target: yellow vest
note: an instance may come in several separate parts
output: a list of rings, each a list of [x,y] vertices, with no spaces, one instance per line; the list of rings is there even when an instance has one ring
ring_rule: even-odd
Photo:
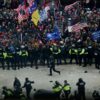
[[[70,85],[67,85],[63,87],[64,92],[65,91],[67,91],[71,90],[71,89]]]
[[[7,53],[5,51],[3,54],[4,59],[8,58],[7,57]]]
[[[60,92],[62,88],[63,87],[59,86],[54,88],[53,87],[53,92],[56,92],[54,93],[59,92]]]

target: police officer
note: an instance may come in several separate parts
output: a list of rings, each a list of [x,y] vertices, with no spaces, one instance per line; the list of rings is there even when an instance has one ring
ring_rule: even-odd
[[[70,85],[67,81],[66,79],[64,82],[63,90],[65,94],[66,98],[66,100],[68,100],[69,95],[71,92],[71,86]]]
[[[78,61],[80,67],[82,65],[82,61],[83,55],[85,51],[85,49],[80,46],[81,47],[78,47],[77,51],[78,49]]]
[[[21,55],[20,53],[21,57],[21,66],[22,68],[27,66],[27,62],[28,58],[27,60],[28,56],[28,51],[27,50],[24,46],[22,47],[21,48],[21,53],[20,51]]]
[[[95,63],[95,68],[100,69],[100,52],[99,47],[95,47],[94,51]]]
[[[11,89],[8,89],[8,88],[4,86],[3,88],[2,86],[3,91],[2,89],[2,93],[4,96],[4,100],[7,99],[11,99],[13,97],[13,93]]]
[[[88,55],[88,63],[91,67],[93,60],[93,49],[92,45],[90,45],[87,47]]]
[[[50,49],[48,45],[44,45],[46,46],[43,46],[41,51],[43,52],[41,52],[42,56],[42,61],[43,65],[47,64],[48,66],[49,62],[49,57],[51,53]]]
[[[48,75],[52,76],[52,69],[55,73],[56,71],[60,76],[60,71],[57,71],[55,68],[55,60],[53,55],[50,55],[49,62],[50,66],[49,64],[50,70],[50,74]]]
[[[5,67],[5,63],[7,60],[6,61],[7,57],[7,53],[4,49],[3,51],[3,59],[4,63],[3,61],[4,65],[4,68],[3,69],[7,68]]]
[[[14,56],[10,49],[9,48],[9,47],[6,48],[7,56],[7,69],[9,70],[11,68],[15,70],[14,61]]]
[[[62,89],[62,85],[57,81],[55,81],[55,83],[53,87],[53,92],[54,92],[57,99],[58,100],[60,99],[60,94]]]
[[[21,90],[22,92],[21,85],[20,81],[16,76],[13,84],[14,90],[14,95],[18,97],[19,97]]]
[[[79,99],[82,100],[86,100],[85,93],[85,87],[86,83],[84,82],[82,78],[79,78],[79,80],[76,84],[78,87],[78,91]]]
[[[4,54],[3,49],[4,48],[0,47],[0,61],[2,69],[5,69],[4,62]]]
[[[21,88],[21,84],[19,79],[16,77],[15,78],[13,85],[15,90],[17,90]]]
[[[28,51],[29,55],[28,57],[30,64],[31,69],[33,67],[34,59],[34,50],[31,46],[29,49],[28,47]]]
[[[33,82],[35,81],[31,81],[27,78],[25,78],[25,82],[23,87],[21,88],[26,88],[26,90],[27,98],[30,99],[30,95],[32,88],[31,84],[35,83]]]
[[[88,63],[88,51],[87,47],[84,47],[83,60],[83,67],[86,67]]]
[[[36,69],[38,69],[38,62],[40,55],[39,47],[38,46],[34,46],[33,50],[34,48],[34,64]]]
[[[100,100],[100,95],[98,91],[94,90],[92,95],[94,99],[95,100]]]
[[[47,44],[45,48],[45,59],[47,63],[47,66],[49,66],[49,58],[51,54],[50,48],[51,47]]]
[[[58,45],[54,43],[52,47],[50,49],[52,53],[53,54],[55,59],[57,60],[57,62],[58,66],[61,62],[60,58],[61,60],[60,55],[61,51],[60,47],[56,46]]]
[[[60,42],[61,54],[60,52],[61,63],[62,65],[62,59],[64,62],[64,64],[67,64],[66,60],[67,56],[67,48],[63,42],[63,41]]]
[[[77,64],[78,64],[77,55],[78,52],[76,48],[75,49],[75,45],[74,43],[70,49],[69,48],[70,60],[70,64],[72,64],[72,60],[75,59],[76,63]]]
[[[21,54],[20,47],[16,47],[15,50],[16,48],[15,57],[15,68],[16,68],[20,69],[21,65]]]

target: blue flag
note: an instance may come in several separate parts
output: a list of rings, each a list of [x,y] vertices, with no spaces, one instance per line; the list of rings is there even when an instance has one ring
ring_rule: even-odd
[[[60,40],[61,36],[61,35],[57,26],[55,26],[54,29],[55,30],[51,33],[47,33],[47,38],[48,42],[50,40]]]
[[[97,31],[92,34],[92,39],[95,40],[99,40],[100,42],[100,31]]]
[[[41,22],[48,18],[47,14],[44,8],[40,13],[40,20]]]
[[[37,3],[35,2],[34,1],[32,5],[29,9],[29,13],[32,14],[37,8]]]

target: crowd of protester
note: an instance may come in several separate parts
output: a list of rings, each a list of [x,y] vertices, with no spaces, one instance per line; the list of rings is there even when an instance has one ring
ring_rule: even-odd
[[[84,4],[84,2],[80,2],[77,6],[80,7],[77,9],[76,7],[68,11],[68,12],[64,10],[64,7],[60,5],[59,8],[54,9],[50,9],[48,12],[48,18],[41,23],[39,22],[37,28],[31,20],[31,15],[28,19],[24,20],[20,23],[18,23],[18,17],[17,19],[18,13],[13,9],[16,9],[20,3],[19,0],[0,0],[0,23],[1,21],[0,28],[0,62],[2,66],[3,69],[6,69],[6,65],[7,65],[7,69],[10,69],[11,66],[13,69],[26,67],[29,64],[30,67],[34,67],[32,66],[35,65],[37,69],[39,64],[43,65],[48,64],[48,68],[49,66],[49,58],[52,53],[57,61],[57,65],[65,63],[64,64],[70,63],[71,64],[73,59],[75,59],[75,63],[80,65],[81,66],[83,62],[84,64],[83,63],[84,68],[87,64],[91,64],[90,65],[94,62],[95,62],[95,67],[99,69],[100,69],[100,60],[99,62],[100,56],[100,37],[96,40],[94,40],[92,36],[93,32],[98,31],[100,31],[100,8],[95,6],[89,8],[88,5]],[[69,31],[68,25],[68,21],[70,17],[72,21],[72,23],[82,22],[87,23],[87,26],[86,26],[79,31],[77,32],[73,31]],[[58,27],[61,32],[61,38],[58,40],[47,40],[47,33],[53,32],[53,31],[55,25],[55,21],[58,26]],[[12,96],[12,93],[17,92],[21,93],[21,100],[25,100],[25,97],[22,92],[22,91],[15,91],[13,92],[5,87],[3,87],[3,93],[9,97],[9,95]],[[85,48],[89,49],[87,50],[88,54],[87,55],[85,51],[82,55],[82,56],[77,53],[79,52],[74,52],[74,55],[71,51],[71,49],[76,50],[78,51],[77,47],[78,48],[83,50]],[[93,95],[95,99],[95,100],[99,100],[100,96],[97,91],[94,91]],[[70,100],[78,100],[77,95],[74,95],[77,97],[70,97]],[[38,6],[39,10],[43,9],[38,3]],[[26,81],[27,81],[31,83],[35,83],[30,81],[26,79]],[[59,27],[59,25],[60,24],[63,26]],[[2,54],[3,52],[3,57],[1,56]],[[8,93],[8,95],[6,91],[10,92]],[[25,85],[22,87],[26,87]],[[15,89],[16,90],[16,87],[14,87]],[[87,61],[85,60],[88,59]]]
[[[5,66],[5,61],[8,65],[8,70],[9,68],[9,61],[12,65],[13,61],[15,65],[17,63],[21,63],[21,67],[23,66],[22,64],[23,62],[26,67],[26,62],[31,62],[31,66],[32,68],[33,64],[34,61],[37,69],[38,61],[39,59],[40,63],[41,64],[45,65],[45,61],[46,59],[48,64],[48,59],[51,53],[57,52],[54,55],[57,60],[57,64],[62,64],[62,59],[66,63],[68,63],[68,61],[66,62],[66,59],[69,59],[71,55],[71,53],[69,53],[70,49],[74,47],[75,48],[88,48],[90,45],[92,49],[92,51],[90,54],[88,50],[88,59],[90,59],[91,57],[90,65],[93,63],[92,58],[95,58],[95,49],[98,49],[98,59],[100,56],[100,50],[99,52],[100,44],[100,38],[94,40],[92,36],[93,32],[98,31],[100,31],[100,9],[95,7],[91,8],[84,8],[84,6],[82,2],[79,2],[76,6],[80,7],[78,9],[76,8],[75,7],[67,12],[65,11],[63,6],[60,6],[60,8],[52,9],[51,8],[48,12],[48,18],[43,21],[42,23],[40,22],[39,22],[37,27],[35,26],[31,20],[31,17],[27,18],[29,19],[24,20],[20,23],[18,23],[18,17],[17,19],[18,14],[14,9],[18,7],[18,6],[13,9],[10,6],[9,8],[3,7],[0,10],[0,23],[1,21],[0,30],[0,43],[1,53],[3,49],[3,52],[10,53],[9,55],[11,55],[12,52],[12,58],[8,58],[3,59],[4,63],[1,64],[4,66]],[[72,23],[83,22],[87,23],[87,26],[86,26],[79,31],[77,32],[72,31],[70,32],[68,28],[68,21],[70,17],[72,19]],[[56,22],[57,25],[58,23],[58,27],[61,33],[61,38],[58,40],[47,40],[47,33],[53,32],[53,30]],[[16,52],[21,50],[24,51],[26,50],[27,54],[25,55],[28,57],[22,57],[20,53],[19,58],[16,53]],[[78,63],[79,57],[73,57],[71,58],[75,58],[76,62],[77,63]],[[40,10],[43,9],[40,5],[39,8]],[[62,24],[62,27],[59,27],[59,24]],[[70,61],[70,63],[72,63],[72,59]],[[56,50],[53,52],[54,48]],[[33,57],[31,56],[32,54],[33,56]],[[61,21],[62,23],[59,22]]]

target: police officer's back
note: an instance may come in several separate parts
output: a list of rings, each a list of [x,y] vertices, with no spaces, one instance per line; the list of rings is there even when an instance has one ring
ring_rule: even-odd
[[[48,75],[52,76],[52,71],[53,71],[57,73],[60,75],[60,71],[57,71],[55,68],[55,59],[53,55],[50,55],[49,62],[49,66],[47,67],[50,67],[50,74]]]
[[[81,77],[80,79],[79,77],[79,80],[76,85],[78,86],[78,93],[80,100],[82,99],[85,100],[85,84],[86,84]]]
[[[2,66],[1,65],[2,69],[5,69],[4,62],[4,52],[2,47],[0,47],[0,62]]]
[[[10,88],[9,90],[5,85],[2,89],[3,89],[2,92],[3,96],[4,94],[4,99],[8,98],[12,98],[13,96],[13,92]]]
[[[98,69],[100,69],[100,60],[99,62],[100,58],[100,50],[98,46],[96,48],[95,46],[94,53],[95,63],[95,67]]]
[[[65,94],[67,100],[68,98],[68,97],[71,91],[71,87],[69,83],[68,84],[67,80],[64,80],[64,83],[63,90]]]
[[[13,84],[14,88],[14,96],[19,97],[20,97],[20,93],[22,92],[20,80],[19,80],[16,76]]]
[[[74,43],[70,49],[69,48],[70,60],[70,64],[72,64],[72,60],[75,59],[76,63],[77,65],[78,63],[77,56],[77,52],[78,53],[75,45]]]
[[[55,83],[53,87],[53,91],[55,94],[56,98],[59,98],[56,100],[59,100],[60,95],[62,88],[61,84],[57,81],[55,81]]]
[[[16,77],[15,78],[13,85],[15,90],[17,90],[21,88],[21,84],[19,79]]]
[[[7,67],[8,71],[10,68],[15,69],[14,62],[14,57],[13,53],[10,49],[8,45],[6,48],[7,58],[7,63],[8,69]]]
[[[53,55],[50,55],[49,60],[50,67],[55,67],[55,59]]]
[[[94,90],[92,95],[94,99],[95,100],[100,100],[100,95],[98,91]]]

